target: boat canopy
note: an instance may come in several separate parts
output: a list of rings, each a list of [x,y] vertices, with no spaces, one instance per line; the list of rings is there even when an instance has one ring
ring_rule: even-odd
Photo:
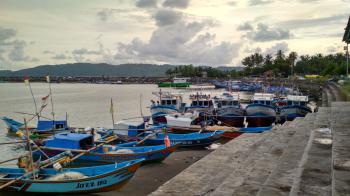
[[[288,101],[298,101],[307,102],[308,100],[308,96],[304,96],[294,95],[288,95],[287,98]]]
[[[66,129],[68,128],[67,121],[61,121],[45,120],[39,120],[37,126],[37,130],[40,131],[46,131],[56,129],[54,130],[61,129]]]
[[[69,133],[68,133],[62,133],[58,134],[55,134],[52,139],[49,139],[45,141],[45,147],[63,148],[72,149],[87,149],[92,146],[93,146],[93,136],[90,134]]]
[[[120,121],[114,124],[114,132],[117,134],[123,135],[127,135],[131,137],[135,137],[136,136],[145,129],[145,122],[140,120],[141,121],[134,120],[136,121]]]
[[[287,105],[293,105],[306,106],[306,104],[308,101],[308,96],[304,96],[292,95],[288,95],[287,98]]]

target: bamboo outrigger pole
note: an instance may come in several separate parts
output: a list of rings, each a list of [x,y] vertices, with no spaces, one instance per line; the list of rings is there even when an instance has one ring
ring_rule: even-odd
[[[25,84],[29,86],[29,89],[34,103],[35,109],[35,113],[38,119],[39,122],[40,117],[38,112],[37,105],[32,89],[29,79],[29,77],[26,77],[24,80]]]
[[[114,128],[115,121],[114,118],[114,112],[113,101],[111,97],[110,113],[111,113],[112,121],[113,125],[111,126]]]
[[[53,99],[51,85],[50,77],[48,74],[46,77],[46,80],[49,86],[50,96],[51,107],[52,111],[51,112],[53,119],[53,121],[55,121],[55,117],[54,108]]]

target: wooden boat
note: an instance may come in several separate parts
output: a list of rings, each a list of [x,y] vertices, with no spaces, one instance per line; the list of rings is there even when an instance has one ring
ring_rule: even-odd
[[[266,127],[245,127],[239,128],[239,131],[243,133],[260,133],[271,130],[272,128],[272,126],[268,126]]]
[[[188,87],[192,84],[189,82],[187,82],[187,78],[174,78],[172,82],[160,82],[158,83],[158,87],[169,87],[184,88]]]
[[[220,136],[223,138],[233,139],[243,134],[243,132],[240,132],[238,128],[232,127],[215,125],[211,126],[207,126],[203,129],[198,125],[190,125],[189,127],[183,126],[171,126],[167,125],[168,132],[169,131],[173,133],[182,134],[198,132],[207,133],[211,133],[216,131],[219,130],[225,132]]]
[[[122,144],[114,145],[104,145],[80,157],[77,161],[100,162],[104,162],[111,163],[137,159],[143,158],[146,162],[153,161],[162,161],[177,149],[178,145],[176,144],[166,147],[164,144],[164,142],[160,144],[151,146],[136,146],[138,142],[131,142]],[[56,134],[50,139],[45,140],[44,144],[41,148],[47,155],[52,156],[56,155],[62,152],[69,150],[75,154],[83,152],[88,148],[94,145],[93,136],[90,134],[68,133],[59,133],[61,134]],[[37,157],[42,154],[38,151],[33,154]]]
[[[1,117],[1,121],[2,119],[5,124],[6,124],[8,132],[11,134],[15,134],[19,131],[25,130],[24,129],[24,124],[22,123],[7,117]],[[34,127],[28,127],[31,130],[36,128]]]
[[[39,120],[36,127],[28,127],[32,135],[33,134],[37,134],[42,135],[47,134],[51,134],[55,132],[65,131],[70,130],[70,128],[66,120]],[[7,117],[0,118],[4,121],[8,128],[8,132],[11,134],[16,134],[24,131],[24,123],[22,123]]]
[[[273,107],[273,100],[274,94],[255,93],[253,99],[253,103],[248,105],[246,108],[246,115],[247,113],[246,122],[248,123],[248,127],[267,127],[272,125],[276,120],[276,109],[274,105]]]
[[[158,97],[157,104],[156,102],[152,100],[152,104],[150,108],[151,115],[153,123],[154,124],[166,123],[165,115],[179,112],[184,106],[185,103],[183,103],[182,98],[182,94],[176,93],[166,92],[161,91],[157,92],[152,93]]]
[[[243,127],[244,125],[245,110],[242,108],[239,102],[239,94],[224,93],[220,96],[218,96],[214,97],[214,104],[215,108],[213,112],[213,116],[216,122],[226,126],[237,127]]]
[[[288,120],[286,121],[291,121],[295,119],[297,117],[305,117],[307,113],[311,113],[312,112],[310,108],[307,106],[308,98],[307,96],[293,95],[288,95],[286,99],[287,105],[283,106],[279,108],[280,112],[280,121],[282,122]]]
[[[127,161],[116,164],[88,167],[62,169],[62,171],[57,171],[54,169],[37,169],[35,172],[36,178],[34,179],[31,174],[27,175],[25,170],[21,168],[0,168],[0,186],[5,184],[18,178],[21,178],[10,186],[5,187],[3,190],[8,191],[12,191],[36,193],[93,193],[109,191],[119,189],[128,182],[142,163],[143,159],[138,159],[136,160]],[[70,179],[64,179],[68,176],[75,176]]]
[[[210,145],[215,141],[219,139],[224,133],[223,131],[214,131],[216,132],[204,133],[199,133],[199,132],[184,134],[179,134],[167,133],[168,136],[171,144],[173,145],[178,144],[182,147],[205,147]],[[165,134],[163,133],[143,133],[145,134],[140,137],[144,138],[150,134],[154,134],[150,137],[146,138],[144,142],[146,146],[147,145],[156,145],[163,144],[164,142]]]

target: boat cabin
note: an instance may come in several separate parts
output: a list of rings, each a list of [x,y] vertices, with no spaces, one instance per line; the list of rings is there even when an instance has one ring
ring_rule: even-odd
[[[288,95],[287,98],[287,104],[288,106],[295,105],[302,106],[306,106],[308,101],[308,96],[292,95]]]
[[[173,81],[174,84],[184,83],[188,83],[187,82],[189,78],[174,78]]]
[[[87,149],[91,148],[94,144],[93,136],[90,134],[70,133],[62,133],[58,134],[55,134],[51,139],[47,139],[44,143],[45,147],[57,148],[76,149]]]
[[[159,91],[159,92],[152,93],[156,95],[159,97],[159,102],[158,100],[156,104],[153,100],[152,102],[152,106],[162,106],[178,109],[182,108],[184,104],[182,101],[182,94],[177,93],[177,94],[169,92],[163,92]]]
[[[229,93],[223,93],[222,95],[218,97],[214,97],[214,103],[216,108],[221,108],[236,107],[240,107],[239,99],[238,95],[236,96],[233,95]]]
[[[265,93],[255,93],[252,100],[253,104],[258,104],[269,105],[273,105],[274,96],[273,94]]]
[[[135,120],[131,121],[120,121],[114,124],[114,130],[113,130],[115,134],[127,136],[134,137],[136,136],[145,130],[145,122],[142,120]]]
[[[37,131],[42,131],[59,130],[68,130],[69,128],[66,120],[62,121],[45,120],[39,120],[37,126]]]
[[[194,107],[212,107],[213,105],[213,104],[212,100],[194,100],[191,102],[191,106]]]

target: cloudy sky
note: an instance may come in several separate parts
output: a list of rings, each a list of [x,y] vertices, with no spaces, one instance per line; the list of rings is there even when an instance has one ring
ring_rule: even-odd
[[[332,53],[342,52],[343,44],[341,40],[350,12],[350,0],[218,0],[75,0],[0,0],[0,69],[7,69],[16,70],[44,64],[55,64],[81,62],[104,62],[113,64],[128,63],[162,63],[181,64],[239,66],[242,58],[256,51],[273,54],[279,49],[286,51],[295,51],[299,54]]]

